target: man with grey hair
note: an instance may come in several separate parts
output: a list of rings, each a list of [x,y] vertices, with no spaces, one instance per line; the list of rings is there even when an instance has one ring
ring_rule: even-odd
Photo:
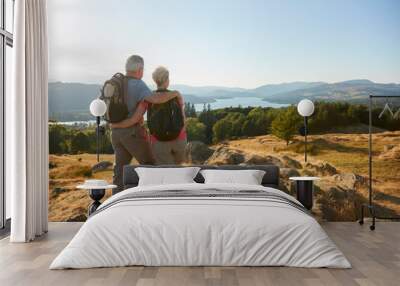
[[[133,126],[122,128],[111,125],[111,139],[114,151],[115,159],[113,183],[119,187],[112,192],[114,194],[122,190],[123,186],[122,178],[124,165],[129,165],[133,157],[141,164],[154,164],[155,162],[152,153],[147,132],[143,125],[143,119]],[[166,102],[180,95],[178,91],[164,92],[161,94],[152,92],[142,79],[144,68],[144,62],[143,58],[137,55],[132,55],[127,59],[126,64],[127,87],[126,102],[130,118],[134,115],[139,103],[144,100],[150,103],[157,104]]]

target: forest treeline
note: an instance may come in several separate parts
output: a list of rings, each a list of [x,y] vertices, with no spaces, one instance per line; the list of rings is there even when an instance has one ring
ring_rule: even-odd
[[[290,106],[283,108],[235,107],[211,110],[210,106],[204,106],[203,112],[196,112],[193,105],[187,103],[185,107],[187,120],[186,125],[188,136],[188,141],[199,141],[209,144],[217,143],[223,141],[269,134],[272,134],[289,143],[298,132],[303,123],[303,118],[298,114],[295,106]],[[360,124],[368,124],[368,107],[364,105],[351,104],[343,102],[316,102],[315,107],[315,113],[309,118],[309,133],[314,134],[324,133],[334,129]],[[52,122],[49,126],[49,140],[50,154],[96,153],[96,134],[94,125],[84,128],[70,127]],[[388,130],[400,130],[400,118],[393,118],[388,112],[379,118],[382,108],[373,109],[374,126]],[[101,153],[113,153],[109,135],[110,131],[107,129],[101,139]]]

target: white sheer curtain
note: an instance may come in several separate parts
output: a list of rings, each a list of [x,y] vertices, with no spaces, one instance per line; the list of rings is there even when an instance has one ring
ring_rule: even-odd
[[[8,170],[6,179],[7,187],[11,188],[12,209],[11,214],[11,231],[10,242],[28,242],[47,231],[48,225],[48,92],[48,60],[46,0],[16,0],[15,5],[14,59],[13,86],[13,93],[9,103],[9,109],[6,116],[7,127],[6,164]]]

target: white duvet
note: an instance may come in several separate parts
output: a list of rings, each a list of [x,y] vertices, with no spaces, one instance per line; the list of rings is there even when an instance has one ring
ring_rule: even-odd
[[[288,198],[298,203],[294,198],[278,190],[255,185],[209,184],[180,184],[174,185],[137,187],[126,190],[106,200],[100,207],[105,209],[89,218],[72,240],[51,264],[50,269],[108,267],[135,265],[156,266],[278,266],[351,268],[350,264],[314,218],[291,205],[251,198],[177,198],[157,198],[135,201],[126,201],[109,205],[120,197],[133,192],[173,190],[203,190],[211,188],[222,190],[261,190]]]

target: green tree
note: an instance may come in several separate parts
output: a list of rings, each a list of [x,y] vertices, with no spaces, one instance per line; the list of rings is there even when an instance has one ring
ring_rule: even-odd
[[[299,116],[295,107],[290,107],[285,110],[282,110],[273,121],[271,125],[271,133],[280,139],[285,140],[287,145],[288,145],[293,138],[297,131],[302,121],[301,120],[300,116]]]
[[[213,131],[213,141],[215,142],[219,142],[230,138],[232,134],[232,122],[224,118],[216,122],[212,129]]]
[[[358,123],[362,120],[363,116],[362,115],[363,110],[362,109],[360,106],[361,105],[350,105],[347,111],[346,117],[347,116],[349,120],[350,121],[354,123],[352,124]]]
[[[196,108],[195,110],[195,106],[192,102],[191,107],[191,117],[197,117]]]
[[[269,122],[270,122],[268,118],[267,113],[263,108],[258,107],[253,109],[248,113],[248,114],[242,128],[242,132],[244,136],[257,136],[267,134],[267,131],[269,126]]]
[[[231,112],[221,119],[217,121],[213,127],[213,142],[218,142],[229,139],[233,139],[242,136],[243,125],[246,119],[245,115],[239,112]]]
[[[217,121],[216,114],[213,110],[212,112],[210,105],[207,108],[205,104],[204,105],[203,111],[199,114],[198,118],[200,122],[204,124],[206,127],[205,135],[206,137],[205,143],[209,144],[212,143],[213,139],[213,126]]]
[[[229,136],[229,138],[233,138],[242,136],[243,135],[242,130],[242,128],[246,119],[246,117],[244,114],[237,112],[231,112],[233,113],[229,113],[223,120],[227,120],[227,121],[231,122],[231,132]]]
[[[186,123],[186,129],[188,137],[188,141],[200,141],[204,143],[206,143],[206,126],[202,123],[196,118],[187,118]]]
[[[197,117],[197,116],[194,104],[192,104],[189,102],[185,102],[185,115],[187,118],[192,117]]]
[[[65,126],[54,123],[49,125],[49,153],[52,154],[58,154],[69,153],[69,143],[68,145],[69,137],[69,133]]]
[[[85,133],[81,132],[79,132],[72,137],[71,144],[71,153],[74,154],[86,152],[90,152],[90,141],[88,137]]]
[[[102,126],[102,131],[100,132],[99,143],[99,149],[100,153],[105,154],[113,154],[114,152],[111,142],[111,130],[108,128]],[[91,126],[86,128],[84,132],[85,134],[88,138],[89,144],[90,146],[86,152],[94,154],[97,152],[97,139],[96,128],[93,126]]]

